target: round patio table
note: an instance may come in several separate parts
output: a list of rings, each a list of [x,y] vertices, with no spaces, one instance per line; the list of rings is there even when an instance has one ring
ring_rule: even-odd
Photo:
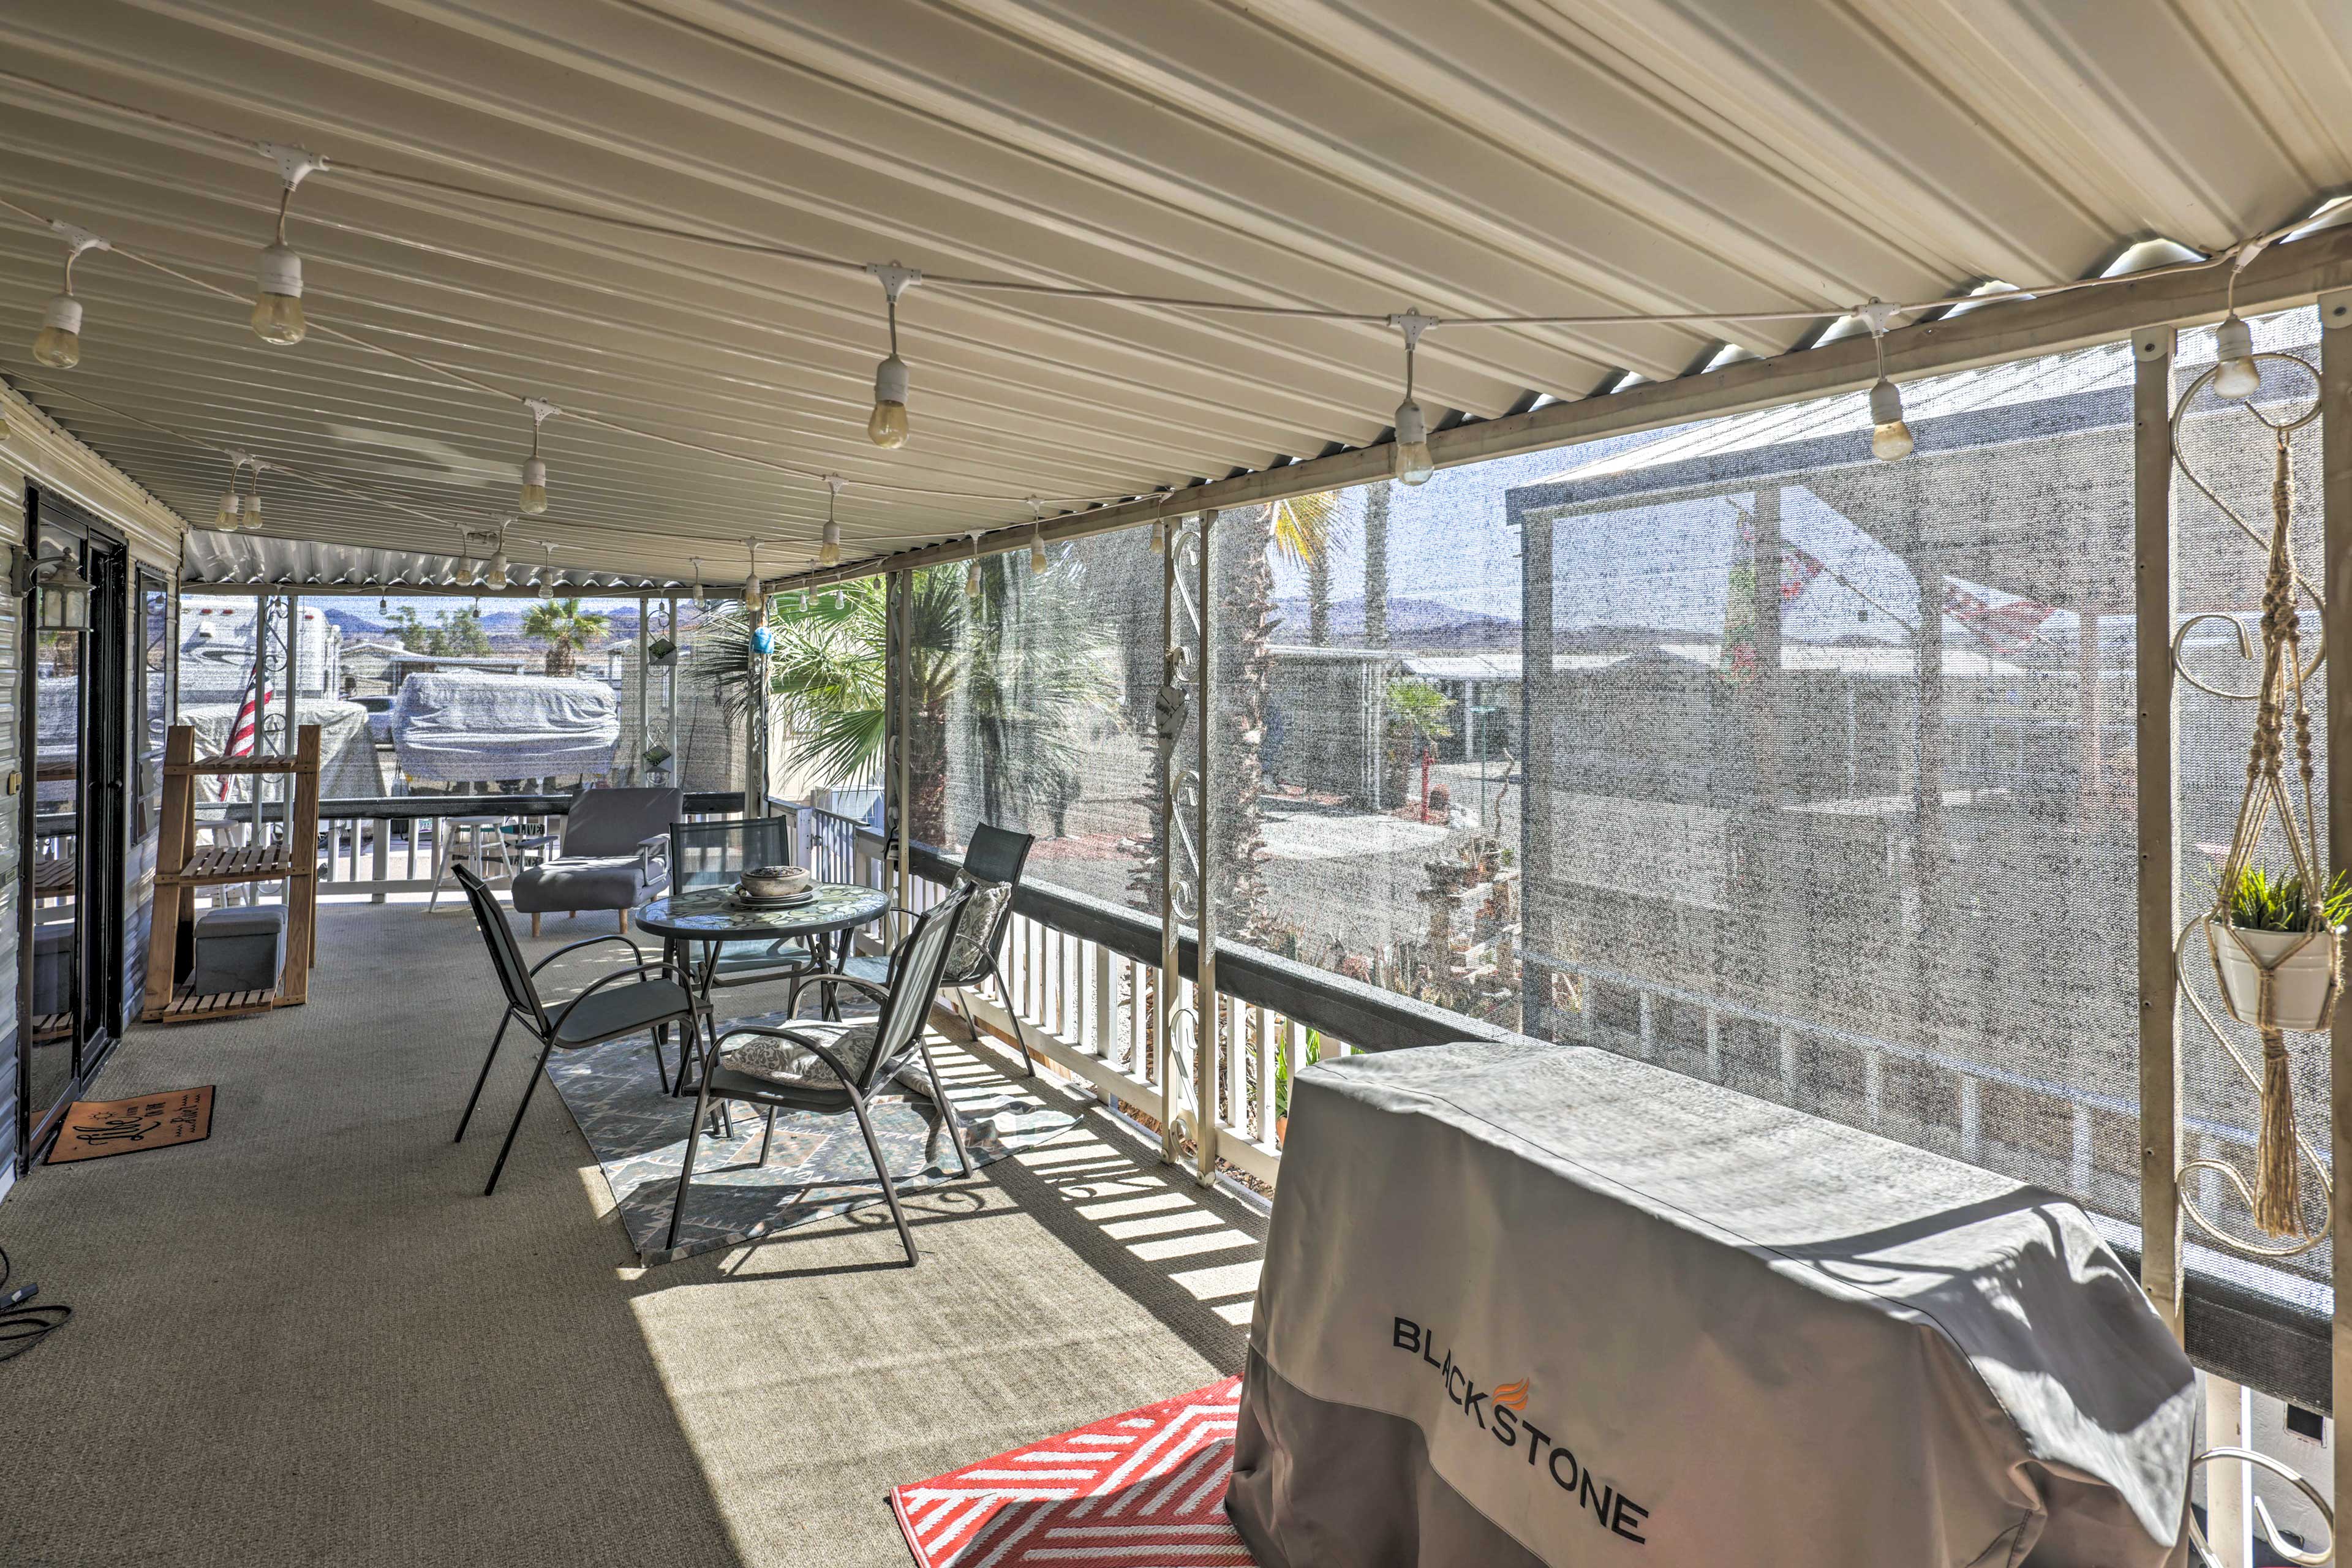
[[[755,909],[738,904],[729,886],[698,888],[656,899],[634,912],[640,929],[663,939],[667,953],[682,957],[682,949],[698,943],[702,953],[690,964],[684,963],[698,1010],[709,1018],[714,1046],[719,1032],[709,1000],[722,950],[731,942],[803,940],[814,956],[815,971],[837,971],[846,956],[856,930],[882,916],[891,906],[889,896],[881,890],[856,884],[817,883],[810,902],[785,909]],[[822,986],[823,1012],[838,1016],[835,986]],[[687,1074],[677,1074],[677,1092],[685,1092]]]

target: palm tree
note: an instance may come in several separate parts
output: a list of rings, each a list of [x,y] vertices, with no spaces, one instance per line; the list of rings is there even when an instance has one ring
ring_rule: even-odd
[[[551,677],[569,677],[575,672],[577,653],[602,638],[609,628],[609,616],[603,612],[583,610],[582,599],[578,597],[543,601],[528,612],[520,626],[524,636],[545,644],[543,672]]]
[[[1271,508],[1272,536],[1276,552],[1288,563],[1307,570],[1309,608],[1308,643],[1320,647],[1330,643],[1331,535],[1339,503],[1339,491],[1323,491],[1273,502]]]
[[[1087,712],[1110,706],[1116,692],[1078,559],[1067,552],[1043,574],[1032,575],[1010,555],[982,563],[982,593],[976,606],[965,595],[965,567],[924,568],[914,574],[909,693],[909,830],[919,842],[947,844],[950,724],[961,713],[971,724],[983,812],[992,817],[1017,815],[1053,799],[1074,767]],[[887,731],[887,592],[886,579],[871,576],[810,597],[781,599],[771,625],[767,698],[774,716],[794,733],[803,758],[837,779],[873,778],[880,769]],[[740,609],[730,605],[707,616],[696,645],[695,671],[731,720],[743,714],[749,700],[750,642]]]
[[[1210,736],[1212,787],[1217,805],[1207,862],[1223,934],[1278,943],[1257,866],[1265,856],[1260,805],[1264,774],[1260,754],[1272,679],[1271,636],[1276,624],[1273,563],[1276,555],[1313,574],[1328,552],[1338,498],[1327,492],[1278,502],[1229,509],[1220,512],[1212,531],[1211,629],[1214,643]],[[1130,879],[1130,890],[1149,904],[1158,900],[1165,844],[1157,833]],[[1149,802],[1156,817],[1168,782],[1155,749],[1150,764]]]
[[[1409,779],[1412,764],[1433,757],[1435,742],[1454,733],[1445,721],[1453,703],[1433,682],[1418,677],[1398,677],[1388,681],[1385,695],[1393,765]],[[1428,796],[1424,789],[1420,803],[1423,819],[1427,816]],[[1399,795],[1402,794],[1406,780],[1400,780]]]
[[[1370,648],[1387,647],[1388,537],[1392,483],[1385,479],[1367,487],[1364,520],[1365,543],[1363,607],[1364,645]]]

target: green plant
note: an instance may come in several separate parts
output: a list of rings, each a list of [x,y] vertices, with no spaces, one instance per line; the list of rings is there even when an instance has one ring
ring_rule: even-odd
[[[1420,677],[1397,677],[1387,682],[1386,703],[1391,723],[1401,734],[1413,742],[1413,755],[1428,748],[1437,740],[1452,736],[1454,731],[1444,721],[1453,704],[1438,686]]]
[[[1287,1052],[1276,1051],[1276,1058],[1275,1107],[1276,1117],[1286,1117],[1289,1108],[1292,1074]],[[1314,1066],[1319,1059],[1323,1042],[1319,1030],[1310,1029],[1307,1031],[1303,1053],[1303,1066]]]
[[[1076,768],[1087,718],[1113,705],[1118,686],[1102,648],[1107,640],[1087,597],[1084,564],[1066,554],[1042,574],[1031,574],[1024,558],[1000,554],[980,563],[982,593],[977,603],[967,596],[962,564],[920,569],[912,575],[908,816],[915,837],[933,844],[946,842],[950,723],[960,696],[977,758],[982,816],[999,820],[1052,802]],[[801,761],[819,773],[844,782],[877,776],[887,731],[887,579],[875,575],[806,597],[786,595],[771,603],[772,649],[766,659],[768,711],[793,734]],[[707,615],[697,636],[693,673],[732,723],[745,716],[751,700],[751,629],[740,608],[728,605]]]
[[[574,674],[577,654],[604,636],[611,621],[604,612],[583,610],[582,600],[575,597],[545,601],[533,606],[521,623],[522,635],[544,644],[543,672],[550,677],[567,677]]]
[[[2308,890],[2301,875],[2294,872],[2280,873],[2261,866],[2248,866],[2231,881],[2226,903],[2230,923],[2241,930],[2287,932],[2307,930],[2310,912]],[[2320,910],[2328,927],[2341,926],[2352,918],[2352,873],[2339,870],[2327,885]]]

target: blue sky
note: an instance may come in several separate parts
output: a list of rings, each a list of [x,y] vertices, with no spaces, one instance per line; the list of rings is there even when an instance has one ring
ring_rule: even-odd
[[[1390,595],[1425,599],[1516,621],[1522,607],[1519,544],[1517,532],[1506,524],[1506,492],[1666,434],[1655,431],[1444,469],[1423,487],[1391,486],[1389,557]],[[1333,556],[1333,597],[1345,602],[1362,593],[1364,489],[1344,491]],[[1276,597],[1304,596],[1305,573],[1276,560]]]

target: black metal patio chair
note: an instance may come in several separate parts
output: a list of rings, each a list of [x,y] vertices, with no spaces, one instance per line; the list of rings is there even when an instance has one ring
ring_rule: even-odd
[[[507,1005],[453,1141],[463,1138],[509,1025],[518,1020],[542,1047],[483,1194],[493,1194],[529,1104],[553,1051],[584,1048],[640,1032],[649,1033],[666,1090],[670,1078],[662,1054],[669,1025],[682,1025],[680,1073],[691,1050],[698,1016],[684,973],[669,959],[649,963],[631,940],[613,933],[566,945],[536,965],[527,965],[502,909],[488,886],[470,868],[460,865],[454,868],[481,930]],[[604,942],[620,942],[635,952],[640,962],[600,977],[571,999],[550,1005],[541,1001],[534,980],[539,972],[563,955]],[[663,978],[644,978],[650,970]],[[632,983],[607,991],[621,980]]]
[[[672,887],[677,891],[733,885],[746,869],[792,864],[796,851],[797,820],[790,816],[674,823],[670,826]],[[772,983],[815,972],[822,966],[820,957],[803,938],[724,942],[714,959],[709,990]]]
[[[689,1193],[698,1142],[715,1101],[738,1100],[764,1107],[767,1113],[759,1162],[764,1166],[779,1109],[830,1115],[846,1111],[856,1116],[911,1267],[919,1256],[867,1108],[872,1097],[919,1057],[932,1100],[948,1129],[963,1175],[972,1171],[957,1119],[923,1037],[956,928],[971,893],[960,888],[922,917],[904,944],[888,985],[842,976],[837,982],[865,991],[879,1003],[878,1017],[868,1021],[796,1020],[786,1026],[736,1026],[715,1043],[713,1066],[704,1073],[674,1203],[667,1246],[675,1249]]]
[[[1000,970],[1000,958],[1026,858],[1035,838],[982,823],[975,828],[964,856],[957,886],[969,889],[974,899],[973,920],[985,925],[968,933],[961,931],[951,947],[942,985],[954,988],[956,1004],[974,1041],[981,1033],[963,993],[971,987],[992,981],[1011,1019],[1024,1065],[1024,1076],[1034,1077],[1035,1066],[1013,994]],[[888,984],[896,955],[849,958],[842,967],[847,976],[875,984]],[[824,975],[804,976],[796,983],[794,1001],[800,986],[823,981]]]

